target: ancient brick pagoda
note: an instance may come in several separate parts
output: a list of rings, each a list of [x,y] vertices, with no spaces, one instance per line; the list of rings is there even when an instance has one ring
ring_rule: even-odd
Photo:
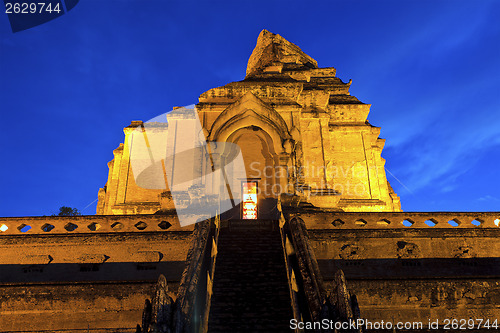
[[[316,61],[302,52],[300,48],[281,37],[264,30],[259,36],[256,47],[249,60],[245,79],[212,89],[202,94],[196,107],[208,141],[219,141],[237,143],[242,150],[249,179],[259,177],[260,199],[276,197],[278,188],[294,194],[303,201],[322,208],[335,208],[341,211],[400,211],[399,199],[387,181],[381,153],[385,140],[379,138],[380,128],[370,125],[367,120],[370,107],[349,94],[351,82],[347,83],[336,77],[334,68],[319,68]],[[114,151],[115,157],[109,164],[109,175],[106,187],[99,192],[98,214],[124,214],[153,213],[160,209],[160,192],[148,191],[137,186],[134,182],[128,149],[124,149],[129,143],[131,133],[141,122],[135,122],[125,129],[125,143]],[[290,170],[288,176],[279,170]]]
[[[0,285],[1,291],[0,332],[71,332],[79,330],[93,332],[249,332],[290,331],[290,320],[318,321],[324,319],[340,322],[360,318],[372,321],[421,322],[426,328],[430,319],[500,319],[499,212],[401,212],[399,199],[386,179],[382,151],[385,141],[379,138],[380,128],[371,126],[367,120],[370,107],[349,94],[351,82],[345,83],[336,76],[335,68],[319,68],[316,61],[284,38],[263,30],[249,60],[245,79],[202,93],[196,106],[207,142],[233,142],[241,147],[248,178],[241,180],[244,189],[256,188],[256,219],[242,219],[242,207],[194,225],[180,227],[172,202],[172,193],[167,189],[145,189],[135,183],[129,148],[132,132],[143,123],[135,120],[125,130],[125,140],[114,152],[106,185],[100,192],[96,216],[0,218]],[[193,202],[200,193],[187,191],[185,196]]]

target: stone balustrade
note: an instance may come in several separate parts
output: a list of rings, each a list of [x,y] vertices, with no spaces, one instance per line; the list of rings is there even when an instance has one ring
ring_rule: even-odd
[[[167,215],[92,215],[84,216],[56,217],[52,216],[34,217],[14,217],[0,218],[0,237],[6,235],[27,235],[54,234],[71,234],[94,233],[125,233],[136,232],[189,231],[193,230],[193,226],[181,227],[175,214]]]
[[[425,228],[498,228],[500,224],[500,212],[330,212],[323,210],[310,209],[308,210],[303,210],[298,214],[305,222],[308,229],[355,229],[362,228],[366,229]]]
[[[350,229],[363,228],[367,229],[404,228],[498,228],[500,224],[500,212],[374,212],[330,212],[323,210],[312,210],[303,210],[299,215],[305,222],[308,229]],[[96,215],[61,217],[48,216],[36,217],[12,217],[0,218],[0,236],[5,235],[61,234],[100,233],[129,232],[191,231],[194,226],[181,227],[175,214],[169,215]]]

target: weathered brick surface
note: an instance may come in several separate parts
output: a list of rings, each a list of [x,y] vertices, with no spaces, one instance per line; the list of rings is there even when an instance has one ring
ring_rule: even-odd
[[[452,319],[488,319],[492,322],[500,317],[500,310],[498,306],[500,302],[500,284],[499,279],[486,279],[482,278],[468,279],[445,278],[435,279],[348,279],[348,288],[357,295],[360,306],[362,317],[371,321],[412,322],[420,321],[427,325],[429,320],[434,320],[438,319],[442,322],[445,318]]]
[[[438,213],[426,212],[416,213],[332,213],[318,212],[302,212],[301,216],[306,222],[311,243],[327,286],[331,285],[331,280],[338,267],[344,271],[349,289],[358,296],[362,317],[374,321],[421,321],[427,324],[430,319],[466,319],[473,318],[494,320],[500,318],[500,250],[499,245],[500,229],[497,224],[499,213],[462,213],[458,212]],[[413,221],[413,226],[401,225],[404,219]],[[423,222],[431,219],[438,224],[432,227]],[[459,225],[454,227],[447,223],[452,220],[459,221]],[[479,225],[472,224],[472,220],[481,221]]]
[[[285,192],[295,195],[317,207],[336,208],[346,211],[401,211],[399,199],[388,183],[381,154],[385,141],[379,137],[380,129],[369,124],[367,118],[371,106],[350,95],[351,80],[347,83],[336,77],[334,68],[318,68],[317,62],[298,47],[282,37],[263,30],[258,38],[256,46],[249,60],[245,79],[208,90],[200,95],[196,107],[204,134],[208,142],[231,142],[239,145],[243,155],[248,178],[259,178],[260,198],[269,198]],[[139,188],[135,182],[130,160],[130,144],[133,130],[142,123],[134,120],[125,130],[125,141],[114,152],[114,158],[109,164],[109,173],[106,187],[99,191],[98,214],[119,214],[152,213],[159,209],[159,196],[162,190],[148,190]]]
[[[9,229],[0,235],[0,331],[5,332],[21,331],[36,332],[47,330],[58,332],[75,332],[79,330],[93,332],[131,332],[140,320],[145,298],[150,296],[153,285],[161,274],[166,276],[172,289],[176,289],[185,265],[192,227],[181,229],[175,217],[151,215],[129,216],[42,217],[0,218],[0,224],[8,225]],[[17,228],[22,225],[30,225],[31,229],[23,232]],[[78,227],[70,231],[64,228],[70,222]],[[43,231],[42,226],[48,224],[55,227],[49,231]],[[99,227],[92,230],[87,227],[95,222]],[[166,228],[162,221],[173,225]],[[116,223],[122,224],[116,229]]]
[[[334,68],[318,68],[317,62],[284,38],[263,30],[249,61],[245,79],[212,89],[200,95],[197,107],[206,140],[237,143],[241,145],[248,177],[260,178],[259,202],[276,197],[281,192],[292,194],[290,202],[301,203],[300,216],[305,222],[322,275],[328,282],[337,266],[344,270],[350,288],[358,295],[362,316],[374,320],[427,320],[431,318],[499,318],[499,213],[401,213],[399,198],[387,181],[381,154],[385,141],[378,137],[381,130],[366,121],[371,107],[350,94],[351,80],[347,83],[336,77]],[[106,186],[99,190],[97,212],[101,216],[0,218],[0,331],[125,332],[132,330],[140,320],[143,304],[159,274],[163,273],[174,290],[181,275],[192,229],[179,227],[168,191],[142,189],[135,183],[129,153],[131,133],[141,122],[135,121],[125,129],[124,143],[114,150]],[[291,312],[281,249],[277,235],[261,230],[234,230],[222,232],[214,283],[213,310],[210,329],[214,331],[287,331]],[[126,215],[155,213],[165,208],[165,215]],[[425,224],[425,220],[437,223],[433,228]],[[401,224],[405,219],[412,227]]]
[[[57,332],[135,332],[135,326],[140,321],[145,298],[150,296],[154,287],[154,282],[121,283],[115,282],[109,283],[84,283],[19,285],[13,284],[0,286],[0,332],[40,332],[44,331]],[[172,283],[172,288],[177,287]]]

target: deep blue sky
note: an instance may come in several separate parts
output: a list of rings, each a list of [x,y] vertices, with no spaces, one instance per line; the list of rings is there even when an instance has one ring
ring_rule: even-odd
[[[50,215],[63,205],[82,209],[97,198],[97,191],[107,180],[107,162],[113,158],[112,152],[123,140],[123,128],[133,120],[147,120],[176,106],[194,104],[201,93],[211,88],[244,78],[247,61],[262,28],[280,34],[318,61],[319,67],[336,67],[338,76],[345,82],[352,78],[351,94],[372,105],[369,122],[382,128],[381,136],[387,140],[383,153],[387,168],[402,184],[388,174],[388,178],[401,199],[405,211],[500,211],[500,22],[500,1],[297,1],[208,1],[82,0],[72,11],[55,20],[23,32],[12,34],[6,14],[0,13],[0,106],[3,128],[0,132],[0,216]],[[86,214],[95,214],[94,203],[82,212]]]

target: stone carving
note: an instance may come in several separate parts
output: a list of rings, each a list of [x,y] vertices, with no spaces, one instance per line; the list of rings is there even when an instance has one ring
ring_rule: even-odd
[[[471,246],[461,246],[453,250],[453,256],[456,258],[471,258],[475,257],[473,250]]]
[[[345,244],[341,247],[339,255],[341,259],[359,259],[362,257],[361,254],[363,250],[361,246],[353,244]]]
[[[175,303],[171,296],[169,295],[167,282],[164,276],[160,275],[156,286],[155,295],[152,302],[147,299],[145,303],[142,320],[142,325],[137,325],[136,333],[174,333],[173,314]]]
[[[350,293],[347,287],[345,277],[342,270],[338,270],[335,274],[333,282],[332,281],[333,287],[328,296],[328,298],[322,313],[322,317],[326,318],[328,312],[328,318],[338,322],[346,322],[350,320],[355,321],[360,318],[360,311],[356,295]],[[364,332],[361,327],[356,329],[336,330],[334,332],[345,332],[360,333]]]
[[[397,244],[397,257],[400,259],[413,259],[420,258],[421,256],[420,250],[418,246],[416,244],[403,241],[398,241]]]

